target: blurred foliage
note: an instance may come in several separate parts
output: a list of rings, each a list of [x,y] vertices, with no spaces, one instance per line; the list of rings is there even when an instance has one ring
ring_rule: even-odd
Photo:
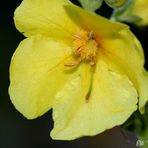
[[[148,148],[148,103],[145,108],[145,112],[142,116],[137,110],[123,125],[123,129],[124,128],[133,132],[136,134],[137,134],[139,140],[141,140],[143,147],[144,148]]]
[[[111,19],[115,21],[130,22],[128,23],[134,24],[138,26],[147,26],[148,24],[148,0],[128,0],[126,4],[122,7],[119,8],[115,8],[112,14]]]
[[[103,3],[103,0],[79,0],[80,3],[84,9],[94,12],[95,11],[101,7]],[[112,8],[117,8],[122,7],[128,2],[132,0],[104,0],[106,4]]]

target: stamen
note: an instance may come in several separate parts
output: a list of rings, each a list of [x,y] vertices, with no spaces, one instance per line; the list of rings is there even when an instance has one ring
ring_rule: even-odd
[[[93,35],[93,31],[92,30],[89,34],[88,39],[92,39]]]
[[[96,63],[94,62],[90,62],[90,64],[92,67],[96,65]]]
[[[64,66],[70,67],[75,66],[81,63],[79,62],[73,62],[69,63],[64,63]]]
[[[80,34],[73,35],[74,39],[73,44],[74,54],[75,56],[78,60],[79,61],[89,62],[90,66],[95,66],[96,64],[96,60],[99,48],[98,41],[97,43],[98,37],[97,40],[95,35],[94,37],[94,32],[92,31],[87,32],[86,30],[82,30],[78,33]],[[70,63],[66,63],[65,66],[74,66],[79,64],[81,62],[74,62]]]
[[[74,38],[80,39],[82,38],[78,35],[73,35]]]
[[[76,50],[75,49],[75,54],[77,55],[81,55],[80,54],[83,49],[84,48],[80,47]]]

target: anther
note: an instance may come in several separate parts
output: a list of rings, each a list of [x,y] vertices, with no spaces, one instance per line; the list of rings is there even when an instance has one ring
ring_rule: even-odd
[[[73,35],[74,38],[80,39],[82,38],[78,35]]]
[[[92,30],[89,34],[88,39],[92,39],[93,35],[93,31]]]
[[[79,62],[72,62],[70,63],[64,63],[64,66],[70,67],[74,66],[78,66],[77,65],[81,63]]]
[[[96,65],[96,63],[94,62],[90,62],[90,66],[92,66],[92,67]]]

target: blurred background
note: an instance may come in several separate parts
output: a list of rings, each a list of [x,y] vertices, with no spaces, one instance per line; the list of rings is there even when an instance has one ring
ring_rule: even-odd
[[[24,36],[19,33],[16,29],[14,25],[13,18],[13,14],[15,9],[21,2],[21,0],[16,0],[10,1],[6,0],[1,2],[0,7],[0,148],[56,148],[60,147],[69,148],[136,148],[136,135],[130,132],[128,132],[119,127],[116,127],[103,133],[93,137],[86,137],[82,138],[72,141],[55,141],[50,138],[49,134],[53,126],[53,123],[51,115],[52,111],[51,110],[43,116],[33,120],[28,120],[23,117],[20,113],[16,111],[9,98],[8,92],[9,80],[9,66],[11,58],[14,52],[20,41],[24,39]],[[132,30],[141,42],[144,49],[146,61],[145,67],[148,69],[148,28],[138,28],[134,26],[130,26]],[[103,3],[103,6],[98,10],[96,12],[108,18],[113,10]],[[74,3],[78,4],[78,2],[73,0]]]

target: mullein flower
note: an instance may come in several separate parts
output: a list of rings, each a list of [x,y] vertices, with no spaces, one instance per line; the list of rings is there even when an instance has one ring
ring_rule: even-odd
[[[127,2],[126,5],[120,8],[118,8],[114,9],[114,12],[111,18],[113,20],[119,21],[123,21],[131,23],[135,23],[133,24],[140,26],[144,26],[148,25],[148,0],[128,0],[128,4]]]
[[[14,16],[15,24],[18,30],[24,34],[27,38],[23,40],[17,48],[12,58],[10,69],[10,83],[9,92],[11,100],[17,110],[23,114],[27,119],[33,119],[42,115],[52,108],[53,112],[54,127],[51,133],[52,139],[71,140],[82,136],[91,135],[95,135],[113,127],[124,123],[129,117],[138,107],[141,112],[144,112],[144,107],[148,97],[148,73],[143,69],[144,61],[144,57],[142,48],[139,42],[126,25],[119,23],[112,22],[100,16],[77,7],[67,0],[23,0],[21,4],[16,10]]]

